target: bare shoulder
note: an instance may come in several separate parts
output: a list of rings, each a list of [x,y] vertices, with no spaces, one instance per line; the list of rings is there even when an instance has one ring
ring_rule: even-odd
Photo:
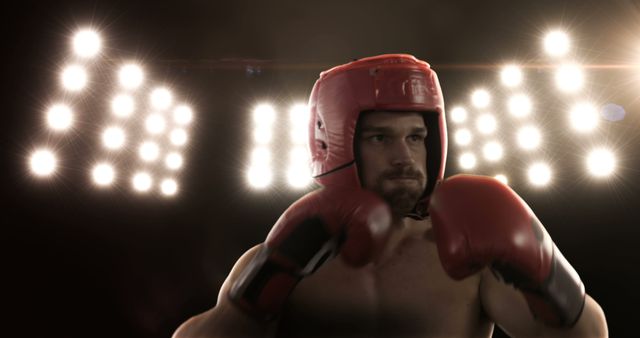
[[[263,245],[262,242],[248,250],[237,260],[223,284],[219,292],[216,306],[202,313],[192,317],[180,326],[173,335],[173,338],[206,337],[249,336],[267,336],[269,330],[268,326],[255,320],[247,315],[238,308],[228,299],[227,295],[231,287],[245,267],[249,264],[254,256],[259,252]]]

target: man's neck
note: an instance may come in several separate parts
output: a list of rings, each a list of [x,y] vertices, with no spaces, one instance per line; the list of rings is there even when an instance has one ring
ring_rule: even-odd
[[[431,229],[431,223],[429,218],[422,220],[417,220],[406,217],[403,217],[399,219],[394,219],[389,236],[384,248],[376,258],[374,261],[374,266],[380,265],[387,261],[392,256],[397,253],[398,249],[404,241],[412,239],[430,239],[429,233]]]

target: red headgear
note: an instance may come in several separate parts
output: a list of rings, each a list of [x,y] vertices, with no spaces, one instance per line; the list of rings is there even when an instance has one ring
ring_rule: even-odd
[[[423,195],[425,206],[437,182],[443,180],[447,149],[447,137],[443,97],[436,73],[430,68],[429,64],[410,55],[402,54],[388,54],[361,59],[331,69],[321,73],[313,88],[309,101],[311,115],[309,127],[309,141],[312,163],[312,175],[319,184],[326,186],[338,185],[343,186],[362,187],[355,161],[354,142],[356,126],[360,113],[368,111],[392,111],[405,112],[410,111],[423,113],[428,133],[426,140],[427,158],[427,186]]]

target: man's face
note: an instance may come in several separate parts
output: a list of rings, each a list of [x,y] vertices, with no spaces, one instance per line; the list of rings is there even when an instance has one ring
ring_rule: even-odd
[[[391,207],[395,217],[402,216],[411,211],[421,196],[426,186],[426,152],[425,139],[427,131],[422,115],[414,112],[371,112],[363,114],[358,123],[358,131],[355,143],[358,160],[359,173],[364,188],[371,190],[381,195]]]

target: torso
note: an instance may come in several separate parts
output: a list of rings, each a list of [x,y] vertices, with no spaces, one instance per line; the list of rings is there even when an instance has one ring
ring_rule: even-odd
[[[312,275],[302,280],[291,295],[288,306],[282,316],[278,330],[277,337],[490,337],[494,326],[482,313],[478,292],[479,274],[457,282],[448,277],[440,264],[435,243],[427,236],[413,236],[400,241],[386,258],[360,269],[355,269],[345,265],[339,257],[328,261]]]

